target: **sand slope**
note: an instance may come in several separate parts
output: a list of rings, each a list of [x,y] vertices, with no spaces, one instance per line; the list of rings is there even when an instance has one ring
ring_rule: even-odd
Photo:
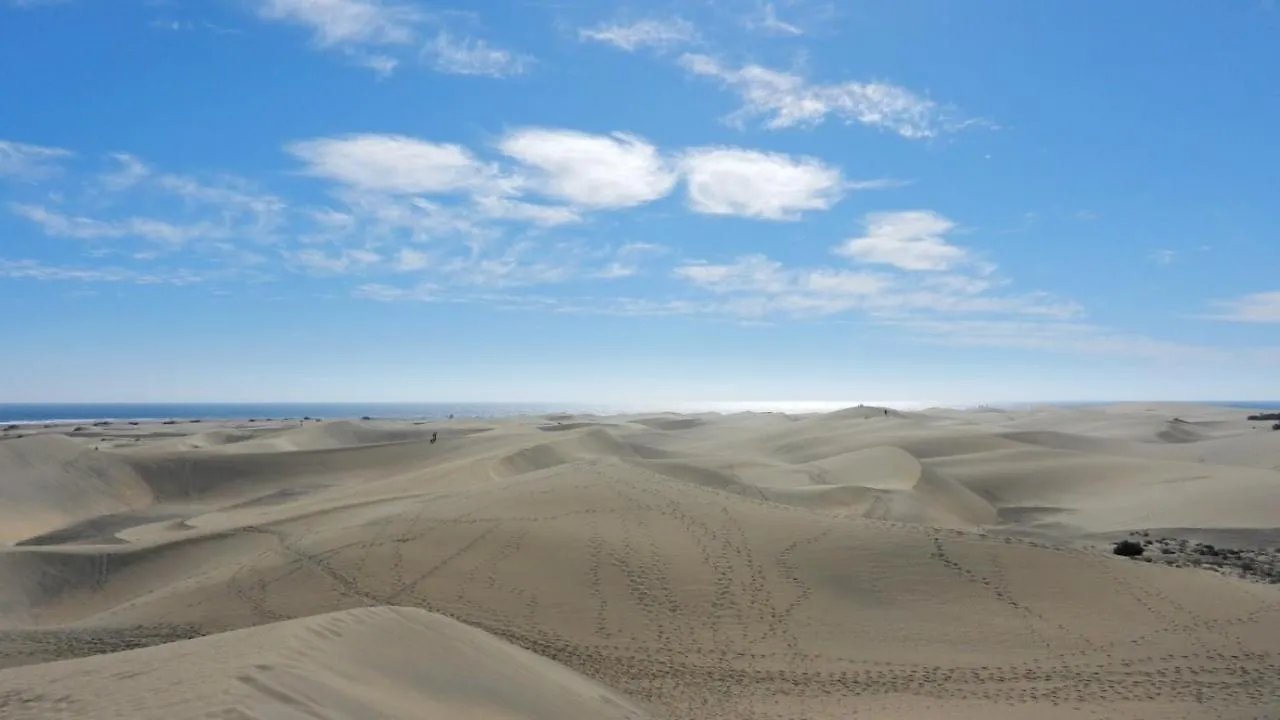
[[[11,543],[97,516],[148,506],[153,500],[152,493],[129,464],[107,453],[96,452],[73,439],[59,435],[50,434],[0,441],[0,543]]]
[[[499,720],[562,718],[566,720],[644,720],[650,716],[629,700],[553,662],[450,619],[416,609],[380,607],[337,612],[122,653],[13,669],[0,673],[0,717],[16,720],[58,717],[68,719],[222,717],[255,720],[331,717]]]
[[[293,656],[287,689],[345,709],[329,717],[397,716],[398,711],[329,677],[438,703],[459,680],[436,665],[398,667],[458,639],[411,608],[446,616],[563,665],[668,718],[1024,717],[1251,718],[1280,715],[1280,591],[1200,570],[1155,566],[1071,546],[1096,533],[1172,526],[1274,535],[1280,502],[1280,474],[1254,463],[1222,465],[1187,460],[1180,448],[1229,441],[1262,459],[1280,436],[1258,433],[1226,411],[1180,412],[1212,429],[1202,440],[1164,435],[1164,420],[1130,409],[1012,413],[891,413],[865,408],[827,416],[536,418],[483,425],[347,423],[271,431],[274,450],[242,442],[177,448],[169,439],[98,453],[146,489],[146,506],[79,522],[48,541],[0,549],[0,665],[29,665],[0,672],[0,699],[19,692],[61,698],[59,669],[85,662],[104,678],[209,676],[210,695],[190,702],[148,682],[103,684],[117,708],[167,706],[167,717],[198,717],[224,707],[226,678],[261,674],[225,657],[258,657],[259,631],[309,638],[334,617],[362,628],[314,653]],[[471,687],[486,696],[523,679],[555,688],[552,669],[505,659],[488,638],[469,674],[490,679]],[[34,663],[241,629],[256,629],[63,665]],[[584,700],[540,717],[629,717]],[[536,714],[535,694],[495,695],[495,706]]]

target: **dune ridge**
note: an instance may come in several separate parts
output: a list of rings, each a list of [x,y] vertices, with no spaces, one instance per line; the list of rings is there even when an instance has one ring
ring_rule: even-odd
[[[0,716],[135,717],[296,717],[328,708],[331,717],[797,718],[1020,717],[1251,718],[1280,713],[1280,587],[1111,556],[1104,541],[1149,528],[1233,538],[1274,539],[1280,492],[1276,438],[1229,409],[1118,407],[1106,409],[907,413],[863,407],[826,415],[556,417],[424,424],[342,421],[252,431],[204,425],[175,440],[171,429],[128,428],[109,438],[70,438],[57,429],[0,443],[0,499],[0,527],[12,529],[0,550],[0,668]],[[99,716],[82,696],[58,689],[75,673],[93,678]],[[1234,464],[1195,458],[1213,458],[1230,447]],[[181,698],[170,687],[199,687]]]

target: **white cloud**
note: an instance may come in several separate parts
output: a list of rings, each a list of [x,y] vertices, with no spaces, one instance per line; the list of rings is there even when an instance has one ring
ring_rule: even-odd
[[[658,244],[641,242],[631,242],[623,245],[615,251],[606,255],[604,265],[591,274],[595,277],[603,279],[617,279],[634,276],[639,272],[639,266],[643,259],[657,256],[667,253],[667,248]]]
[[[104,267],[86,268],[51,266],[32,260],[14,260],[0,259],[0,277],[15,279],[25,279],[45,281],[94,282],[103,283],[128,283],[144,285],[189,285],[202,282],[202,278],[191,271],[183,270],[169,270],[162,273],[141,273],[133,269]]]
[[[943,237],[955,228],[954,222],[932,211],[919,210],[900,212],[872,213],[866,217],[866,232],[864,236],[848,240],[836,250],[837,254],[867,263],[891,265],[908,271],[942,271],[968,261],[968,252],[947,242]]]
[[[485,76],[499,78],[524,74],[535,62],[531,56],[492,47],[482,39],[457,39],[443,30],[423,50],[424,58],[429,59],[437,71],[450,74]]]
[[[776,129],[820,124],[830,114],[848,121],[890,130],[904,137],[915,139],[932,137],[971,123],[956,118],[943,107],[904,88],[892,84],[849,82],[831,85],[812,84],[800,75],[773,70],[754,64],[732,69],[706,55],[687,54],[681,57],[682,66],[693,74],[716,79],[737,92],[743,103],[742,108],[730,118],[739,123],[744,117],[760,116],[765,118],[765,128]]]
[[[651,243],[626,243],[619,246],[601,248],[575,242],[543,243],[525,240],[512,243],[471,243],[469,252],[461,255],[443,256],[415,251],[402,252],[397,259],[397,270],[404,272],[419,270],[430,273],[434,287],[448,287],[458,289],[455,295],[470,293],[466,288],[505,288],[557,284],[580,280],[614,280],[635,275],[644,259],[661,255],[666,249]],[[421,299],[416,296],[403,299]]]
[[[352,56],[357,64],[372,70],[377,74],[379,78],[385,78],[390,76],[398,66],[400,61],[393,57],[383,54],[369,54],[355,53]]]
[[[1080,306],[1037,293],[1008,296],[987,294],[999,283],[989,278],[977,278],[953,274],[920,274],[909,272],[869,272],[830,267],[810,268],[789,268],[760,254],[744,255],[727,264],[687,262],[675,268],[672,274],[693,286],[720,296],[732,296],[732,302],[715,303],[715,313],[761,317],[776,314],[822,317],[858,310],[877,317],[901,317],[920,313],[956,315],[1014,315],[1069,319],[1080,314]]]
[[[322,226],[320,235],[332,239],[345,235],[377,237],[384,240],[400,238],[415,242],[425,242],[458,236],[477,238],[493,234],[482,222],[484,218],[467,206],[447,205],[422,198],[347,190],[343,190],[334,194],[346,204],[351,223],[348,227]]]
[[[844,186],[839,170],[810,157],[794,158],[786,155],[733,148],[707,147],[689,150],[680,158],[680,167],[685,176],[690,209],[702,213],[774,220],[796,220],[806,211],[828,209],[841,199]]]
[[[108,238],[122,238],[135,237],[171,245],[181,245],[195,238],[219,237],[223,234],[217,227],[207,223],[200,223],[192,225],[178,225],[152,218],[138,217],[107,221],[98,219],[61,214],[40,206],[24,204],[12,204],[10,209],[16,214],[39,225],[46,234],[51,236],[90,240]]]
[[[430,283],[422,283],[410,288],[401,288],[379,283],[359,285],[353,293],[353,297],[385,302],[413,300],[420,301],[434,301],[442,298],[438,287]]]
[[[891,290],[892,278],[882,275],[835,269],[788,269],[778,262],[758,254],[739,257],[732,264],[686,263],[674,269],[675,276],[695,286],[719,295],[733,295],[733,301],[718,304],[718,310],[730,314],[758,317],[776,313],[813,316],[833,315],[866,305],[876,296]]]
[[[1166,266],[1171,264],[1176,260],[1178,255],[1177,251],[1169,249],[1157,249],[1150,252],[1148,256],[1151,262],[1157,265]]]
[[[316,249],[306,249],[284,253],[288,263],[295,268],[313,274],[341,274],[355,271],[359,271],[381,262],[382,258],[379,254],[365,249],[349,249],[332,254]]]
[[[552,260],[541,259],[529,261],[525,259],[529,246],[519,244],[509,248],[498,256],[465,260],[458,260],[444,268],[457,284],[490,287],[511,287],[559,283],[567,281],[576,275],[578,269],[573,261],[559,258]]]
[[[315,42],[322,47],[362,44],[389,45],[411,43],[416,38],[416,28],[426,17],[412,6],[376,0],[263,0],[258,10],[265,19],[293,22],[313,30]]]
[[[164,173],[155,178],[156,186],[165,192],[183,199],[191,207],[215,211],[218,216],[218,223],[225,229],[226,233],[263,240],[272,239],[272,233],[283,219],[288,207],[283,200],[273,195],[259,192],[250,184],[238,178],[228,177],[220,178],[218,184],[209,184],[188,176]]]
[[[628,24],[605,24],[592,28],[579,29],[580,40],[605,43],[630,52],[646,47],[663,48],[694,42],[697,38],[697,32],[692,23],[680,18],[674,18],[663,20],[647,19]]]
[[[70,151],[59,148],[29,144],[13,141],[0,140],[0,178],[8,178],[25,181],[43,180],[56,174],[60,169],[60,162],[72,156]]]
[[[526,222],[545,227],[576,223],[582,220],[581,214],[572,208],[531,203],[494,196],[482,196],[474,198],[474,204],[479,213],[490,219]]]
[[[396,271],[401,272],[411,272],[423,270],[429,267],[432,263],[432,258],[428,253],[410,248],[402,248],[397,254],[394,263]]]
[[[968,347],[993,347],[1062,352],[1072,354],[1112,356],[1152,360],[1187,359],[1212,359],[1225,357],[1226,353],[1216,349],[1160,340],[1138,335],[1127,334],[1089,323],[1033,320],[908,319],[885,321],[885,324],[904,330],[924,340],[946,345]]]
[[[528,183],[531,188],[544,195],[586,208],[623,208],[647,203],[668,195],[677,180],[676,175],[655,147],[640,137],[623,133],[596,135],[570,130],[527,128],[510,133],[499,141],[498,150],[518,161],[534,172]]]
[[[1247,323],[1280,323],[1280,291],[1269,291],[1250,294],[1231,299],[1216,301],[1212,304],[1216,312],[1208,318],[1225,321]]]
[[[765,32],[782,35],[797,36],[804,34],[803,29],[794,24],[788,23],[779,19],[773,4],[767,2],[762,4],[757,13],[747,18],[746,23],[748,28],[761,30]]]
[[[480,162],[470,151],[460,145],[429,142],[401,135],[358,134],[339,137],[320,138],[291,143],[285,149],[306,164],[305,172],[310,175],[337,181],[359,190],[411,194],[438,194],[474,191],[493,184],[496,180],[493,169]]]
[[[136,185],[151,174],[150,168],[138,158],[128,153],[113,153],[109,156],[120,166],[113,172],[103,174],[100,179],[101,186],[110,191],[117,192],[129,189]]]

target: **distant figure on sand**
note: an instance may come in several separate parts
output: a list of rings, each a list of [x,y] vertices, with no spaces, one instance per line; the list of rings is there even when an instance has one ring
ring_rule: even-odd
[[[884,415],[887,416],[889,415],[889,410],[887,409],[884,410]]]
[[[431,444],[435,444],[437,440],[438,432],[433,432],[430,441]]]

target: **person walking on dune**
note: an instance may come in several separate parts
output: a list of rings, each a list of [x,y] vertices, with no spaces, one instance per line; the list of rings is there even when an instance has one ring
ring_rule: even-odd
[[[438,436],[438,432],[433,432],[433,433],[430,440],[430,444],[435,444],[437,440]]]

